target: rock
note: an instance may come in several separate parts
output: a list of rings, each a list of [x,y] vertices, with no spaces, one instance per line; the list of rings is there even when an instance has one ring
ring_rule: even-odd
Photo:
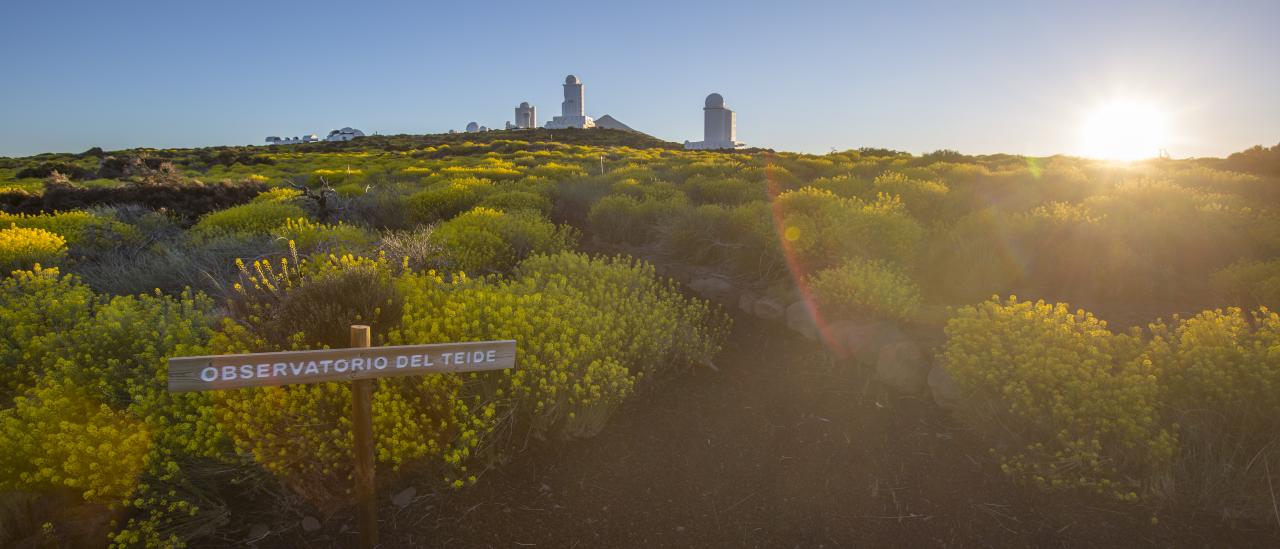
[[[817,340],[817,329],[814,312],[807,301],[802,300],[794,303],[787,307],[785,314],[788,328],[798,333],[811,340]]]
[[[321,527],[321,523],[317,518],[310,516],[306,516],[301,521],[301,527],[304,531],[311,532],[319,530]]]
[[[250,528],[246,542],[253,542],[261,540],[271,533],[267,525],[260,523],[255,523]]]
[[[888,343],[881,347],[876,364],[876,377],[882,382],[900,391],[910,394],[917,394],[923,392],[929,370],[929,362],[926,356],[914,342],[904,338],[893,342]]]
[[[757,300],[754,305],[753,312],[756,316],[764,320],[774,321],[782,318],[785,312],[784,305],[772,298],[766,297]]]
[[[410,486],[396,493],[391,499],[392,503],[402,509],[408,506],[412,502],[414,497],[416,494],[416,487]]]
[[[688,284],[689,288],[696,293],[705,298],[719,300],[723,300],[727,296],[733,292],[733,286],[728,281],[722,278],[710,276],[696,278]]]
[[[903,332],[894,324],[881,321],[854,321],[842,320],[831,323],[826,330],[830,348],[840,356],[853,359],[868,366],[874,365],[879,359],[881,349],[887,344],[905,339]]]
[[[755,314],[754,307],[757,300],[759,297],[750,291],[745,291],[739,296],[739,300],[738,304],[740,309],[747,314]]]
[[[935,403],[941,408],[951,411],[958,409],[962,401],[963,396],[959,387],[952,376],[940,364],[936,364],[930,369],[927,379],[928,388]]]

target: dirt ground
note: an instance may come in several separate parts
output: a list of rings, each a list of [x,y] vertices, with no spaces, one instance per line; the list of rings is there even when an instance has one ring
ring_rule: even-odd
[[[546,446],[523,454],[501,469],[489,472],[472,488],[443,494],[420,494],[404,509],[386,503],[381,511],[382,547],[864,547],[978,547],[1280,546],[1276,532],[1168,510],[1158,512],[1078,496],[1044,494],[1012,485],[992,465],[981,444],[923,399],[891,396],[874,385],[853,365],[830,360],[810,342],[778,329],[740,318],[714,373],[706,368],[667,382],[623,406],[601,435],[592,439]],[[270,537],[262,542],[303,546],[355,545],[350,529],[345,533]]]

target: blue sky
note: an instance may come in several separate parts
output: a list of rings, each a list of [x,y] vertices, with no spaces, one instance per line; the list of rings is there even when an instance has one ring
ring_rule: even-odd
[[[142,146],[173,147],[261,143],[266,135],[298,135],[349,126],[380,133],[433,133],[462,128],[469,120],[500,128],[521,100],[535,104],[541,122],[558,113],[563,76],[572,72],[584,80],[588,115],[609,114],[639,130],[673,141],[701,139],[701,105],[707,92],[720,92],[738,113],[738,138],[752,145],[812,153],[874,145],[919,153],[946,147],[969,153],[1076,153],[1082,120],[1099,104],[1119,95],[1157,104],[1169,114],[1168,151],[1176,157],[1222,155],[1254,145],[1280,143],[1280,31],[1280,2],[901,2],[878,4],[847,2],[498,2],[59,2],[13,1],[5,6],[0,46],[0,155]]]

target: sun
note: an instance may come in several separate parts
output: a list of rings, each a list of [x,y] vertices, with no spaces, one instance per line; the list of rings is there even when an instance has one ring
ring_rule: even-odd
[[[1132,161],[1158,156],[1168,144],[1169,136],[1168,114],[1154,103],[1128,99],[1113,101],[1100,105],[1087,116],[1081,128],[1081,152],[1084,156],[1109,160]]]

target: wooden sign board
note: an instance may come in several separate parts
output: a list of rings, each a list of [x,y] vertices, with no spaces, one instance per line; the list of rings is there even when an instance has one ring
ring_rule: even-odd
[[[507,369],[515,366],[516,344],[514,340],[314,350],[171,358],[169,362],[168,387],[170,392],[186,392],[305,383],[347,381],[385,377]]]

